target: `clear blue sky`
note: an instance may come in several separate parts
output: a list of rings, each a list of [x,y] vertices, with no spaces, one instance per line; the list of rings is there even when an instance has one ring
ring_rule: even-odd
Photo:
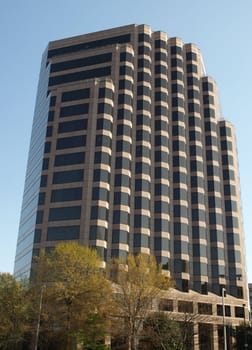
[[[0,180],[0,271],[13,271],[14,260],[26,166],[41,56],[49,41],[128,24],[149,24],[153,30],[164,30],[170,37],[177,36],[182,38],[185,43],[193,42],[201,49],[207,72],[218,82],[223,117],[233,123],[236,129],[239,163],[248,277],[248,281],[252,282],[252,165],[252,117],[251,113],[252,91],[252,71],[251,67],[252,47],[252,18],[252,0],[178,0],[106,0],[70,0],[10,0],[1,1],[0,18],[0,76],[1,126],[2,134],[0,140],[1,163]]]

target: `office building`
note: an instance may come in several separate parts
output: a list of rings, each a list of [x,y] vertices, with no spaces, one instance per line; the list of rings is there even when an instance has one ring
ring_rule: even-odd
[[[96,248],[105,264],[113,257],[124,257],[129,253],[151,253],[176,282],[174,304],[168,307],[179,315],[190,304],[189,309],[205,316],[203,324],[209,326],[214,348],[222,341],[216,325],[223,326],[221,293],[225,290],[227,294],[225,301],[228,324],[237,325],[243,319],[247,295],[239,183],[234,130],[232,125],[220,116],[217,86],[214,80],[206,74],[200,50],[193,44],[184,44],[180,38],[169,38],[165,32],[154,32],[147,25],[131,25],[51,42],[43,55],[35,108],[16,255],[15,277],[30,276],[32,256],[39,254],[42,248],[49,252],[58,242],[76,240],[81,244]],[[204,337],[199,336],[196,342],[200,343]],[[185,302],[180,309],[179,300]]]

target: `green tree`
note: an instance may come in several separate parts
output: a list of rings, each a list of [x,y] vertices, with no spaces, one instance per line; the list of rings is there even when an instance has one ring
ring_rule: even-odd
[[[252,350],[252,327],[247,323],[243,323],[236,327],[236,340],[235,349],[239,350],[243,349]]]
[[[143,337],[140,346],[140,350],[179,350],[183,349],[183,343],[181,329],[177,322],[169,318],[163,313],[156,313],[149,316],[144,323],[143,333]]]
[[[31,289],[34,301],[34,308],[39,310],[38,302],[43,289],[43,297],[41,311],[40,338],[40,342],[51,340],[55,342],[55,338],[60,338],[64,349],[70,349],[80,342],[86,345],[92,343],[95,350],[95,343],[99,343],[104,337],[106,333],[108,325],[107,313],[112,299],[111,285],[104,275],[104,269],[102,269],[102,262],[98,256],[97,252],[87,247],[81,246],[76,243],[62,243],[57,245],[53,251],[48,255],[43,254],[36,260],[34,277]]]
[[[26,298],[26,290],[24,286],[20,281],[16,281],[12,275],[8,273],[1,273],[0,276],[0,349],[15,349],[23,341],[25,333],[28,329],[29,325],[29,303]]]
[[[138,339],[143,326],[143,322],[146,318],[151,308],[154,299],[160,296],[163,290],[167,290],[171,285],[171,281],[167,276],[163,274],[161,266],[158,266],[154,257],[150,255],[146,255],[142,254],[135,256],[129,254],[127,259],[115,259],[110,266],[110,275],[115,284],[115,300],[117,307],[116,323],[119,327],[119,333],[127,339],[128,349],[137,349]],[[117,330],[115,326],[113,330]]]

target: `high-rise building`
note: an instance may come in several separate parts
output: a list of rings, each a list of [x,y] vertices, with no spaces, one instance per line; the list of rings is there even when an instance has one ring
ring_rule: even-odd
[[[23,200],[15,264],[15,277],[30,276],[33,255],[39,255],[41,248],[50,251],[58,242],[76,240],[81,244],[96,248],[105,264],[113,257],[124,257],[129,253],[151,253],[176,282],[176,296],[168,308],[178,313],[187,310],[187,302],[211,320],[213,345],[221,342],[216,325],[228,319],[228,324],[237,325],[243,318],[247,303],[247,290],[240,204],[240,195],[234,130],[231,124],[220,117],[217,87],[215,81],[206,74],[201,53],[194,44],[184,44],[180,38],[168,38],[165,32],[154,32],[147,25],[131,25],[113,29],[50,42],[43,56],[39,81]],[[224,302],[228,303],[223,319],[222,308]],[[224,301],[220,297],[225,288],[227,295]]]

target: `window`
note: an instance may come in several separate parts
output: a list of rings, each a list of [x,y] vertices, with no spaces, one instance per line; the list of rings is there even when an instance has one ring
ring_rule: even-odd
[[[143,215],[135,214],[134,217],[134,227],[137,228],[149,228],[150,226],[150,217],[145,215]]]
[[[124,119],[127,120],[131,120],[131,116],[132,114],[130,110],[126,109],[121,108],[123,109],[118,109],[118,111],[117,116],[118,120]]]
[[[144,55],[144,54],[148,55],[150,54],[150,50],[149,46],[148,46],[140,45],[142,46],[138,46],[138,55]]]
[[[149,192],[150,190],[150,182],[146,180],[142,179],[136,179],[135,182],[135,191],[142,191]]]
[[[48,113],[48,121],[53,121],[54,119],[54,111],[50,110]]]
[[[111,157],[108,153],[100,151],[96,151],[98,152],[95,152],[94,161],[95,164],[99,164],[103,163],[104,164],[108,164],[109,166]]]
[[[165,251],[169,250],[169,240],[167,238],[159,237],[155,237],[154,240],[154,250],[156,251],[167,250]]]
[[[187,64],[187,73],[197,73],[197,65],[193,64]]]
[[[150,142],[150,135],[149,131],[144,130],[140,129],[142,130],[137,130],[136,133],[136,141],[143,141]]]
[[[80,227],[76,225],[72,226],[66,226],[52,227],[48,227],[47,234],[47,241],[69,240],[75,240],[79,239]]]
[[[87,119],[78,119],[80,120],[76,120],[67,122],[63,122],[59,123],[58,129],[58,133],[72,132],[75,131],[85,130],[87,129],[88,121]]]
[[[150,172],[150,165],[148,163],[142,162],[137,162],[135,166],[135,173],[138,174],[144,173],[145,174],[149,174]]]
[[[182,48],[179,46],[171,46],[170,49],[171,54],[175,54],[182,55]]]
[[[133,85],[132,81],[126,79],[122,79],[120,80],[119,81],[119,89],[123,89],[124,91],[124,89],[132,91],[133,87]]]
[[[101,135],[96,135],[96,144],[95,142],[96,147],[102,147],[102,146],[110,148],[112,143],[112,141],[111,137],[103,134],[99,134]]]
[[[145,234],[141,234],[135,233],[134,236],[134,247],[144,247],[148,248],[149,246],[149,242],[150,238],[149,236]]]
[[[127,94],[119,94],[118,97],[118,104],[123,104],[132,105],[133,99],[132,101],[132,96]]]
[[[108,183],[110,180],[110,174],[107,170],[101,169],[94,169],[93,177],[93,181],[96,182],[104,182]]]
[[[39,195],[38,201],[38,205],[44,205],[45,203],[45,199],[46,193],[44,192],[40,192]]]
[[[165,219],[154,219],[154,228],[155,232],[169,232],[169,221]]]
[[[120,66],[119,74],[121,75],[125,75],[132,76],[133,74],[133,69],[131,67],[124,65],[122,66]]]
[[[193,313],[193,302],[184,301],[180,301],[179,299],[178,304],[178,312],[189,313]]]
[[[61,101],[64,102],[72,101],[76,100],[85,99],[89,98],[90,94],[90,89],[86,88],[87,89],[80,89],[76,90],[68,91],[62,93],[62,97]]]
[[[124,174],[116,174],[115,177],[115,186],[119,186],[128,187],[130,186],[130,177],[128,175]]]
[[[70,69],[88,66],[93,65],[110,62],[112,59],[112,54],[110,53],[106,53],[101,55],[91,56],[87,57],[78,59],[65,61],[57,63],[52,64],[51,67],[51,72],[58,72]],[[58,49],[55,50],[65,50],[70,47]],[[48,51],[52,53],[53,50]]]
[[[123,224],[128,225],[129,223],[129,213],[125,211],[119,210],[114,210],[113,215],[113,224]]]
[[[102,102],[101,102],[99,103],[98,104],[97,113],[99,114],[103,113],[110,114],[111,116],[112,112],[112,108],[113,109],[111,104],[106,103]]]
[[[71,220],[80,219],[81,211],[81,206],[74,206],[70,207],[52,208],[50,208],[49,213],[49,221],[56,221]]]
[[[36,216],[36,224],[41,224],[43,221],[43,216],[44,212],[42,210],[38,210]]]
[[[98,89],[100,90],[99,91],[98,98],[105,98],[105,97],[109,99],[112,99],[113,97],[113,90],[109,88],[103,87]]]
[[[43,161],[42,166],[42,170],[47,170],[49,167],[49,158],[44,158]]]
[[[131,162],[129,158],[121,157],[116,157],[115,166],[116,169],[128,169],[126,170],[130,169],[130,164]]]
[[[208,303],[198,303],[198,312],[199,314],[212,315],[212,304]]]
[[[177,67],[175,66],[182,67],[183,67],[183,63],[182,59],[178,58],[172,58],[171,61],[171,67]]]
[[[76,152],[78,153],[73,153],[58,155],[55,156],[55,166],[64,166],[77,164],[81,164],[85,162],[85,153],[83,152]]]
[[[47,141],[46,143],[45,141],[44,152],[45,153],[50,153],[51,149],[51,142]]]
[[[116,143],[116,152],[124,152],[131,153],[131,143],[127,141],[122,140],[118,140]]]
[[[144,58],[140,58],[139,60],[138,58],[138,68],[146,68],[150,69],[151,65],[150,61]]]
[[[51,195],[51,202],[57,202],[70,201],[81,200],[82,198],[82,188],[80,187],[76,188],[74,188],[62,189],[52,190]]]
[[[118,230],[114,229],[112,232],[112,243],[117,243],[128,244],[128,239],[129,233],[126,231],[122,230]]]
[[[111,121],[105,118],[99,118],[97,119],[96,128],[98,130],[106,130],[111,131],[112,125]]]
[[[173,300],[171,299],[160,299],[159,306],[159,310],[162,311],[173,311]]]
[[[122,205],[129,206],[130,204],[130,197],[128,193],[126,193],[119,191],[121,192],[114,192],[114,205]]]
[[[83,181],[84,175],[84,170],[80,169],[81,170],[72,170],[68,171],[54,172],[53,177],[53,184],[59,184],[75,182]]]
[[[120,55],[120,62],[124,62],[126,61],[133,62],[133,55],[131,53],[127,52],[121,52]]]
[[[171,74],[171,79],[174,80],[179,80],[183,81],[183,73],[180,71],[172,71]]]
[[[155,49],[159,48],[163,48],[166,49],[167,45],[166,41],[160,39],[156,39],[155,42]]]
[[[50,107],[52,107],[56,105],[56,96],[51,96],[50,101]]]
[[[92,206],[91,209],[91,220],[107,220],[108,218],[108,209],[104,207],[100,206]]]
[[[243,318],[245,317],[244,308],[245,307],[236,306],[235,309],[235,317],[239,318]]]
[[[131,136],[131,127],[129,125],[123,124],[119,124],[117,127],[117,136],[124,135]]]
[[[135,199],[135,209],[144,209],[149,210],[150,208],[150,202],[149,198],[144,197],[140,196],[136,196]]]
[[[155,61],[166,61],[167,59],[167,54],[164,52],[163,52],[157,51],[159,52],[155,52]]]
[[[97,200],[108,201],[109,195],[109,193],[107,189],[100,187],[94,187],[92,190],[92,200]]]
[[[213,84],[210,82],[203,82],[202,85],[203,91],[209,91],[213,92]]]
[[[91,240],[95,240],[97,239],[102,240],[106,240],[107,238],[107,229],[105,227],[101,226],[92,225],[91,227],[90,225],[89,238]]]
[[[110,76],[111,74],[111,68],[112,67],[108,66],[106,67],[102,67],[94,69],[76,72],[62,75],[54,76],[49,78],[49,87],[52,86],[57,85],[79,81],[93,78],[97,77]]]
[[[190,61],[189,60],[197,61],[197,54],[193,52],[186,52],[186,60]]]
[[[169,189],[168,185],[162,184],[155,184],[155,196],[160,196],[160,195],[164,196],[168,196],[169,194]]]
[[[211,95],[203,95],[203,104],[214,104],[214,97]]]
[[[161,178],[168,179],[168,169],[163,167],[155,167],[155,178],[157,179]]]
[[[80,136],[74,136],[70,137],[62,138],[57,139],[57,142],[56,149],[64,149],[69,148],[80,147],[85,146],[86,142],[86,136],[82,135]]]
[[[79,105],[74,105],[70,106],[62,107],[60,111],[60,115],[58,116],[63,117],[74,116],[76,115],[87,114],[89,109],[89,104],[77,104]]]
[[[229,305],[225,305],[225,315],[226,317],[230,317],[231,315],[231,307]],[[219,316],[223,316],[223,306],[219,304],[217,304],[217,315]]]
[[[51,137],[53,132],[53,126],[47,126],[46,133],[46,137]]]

